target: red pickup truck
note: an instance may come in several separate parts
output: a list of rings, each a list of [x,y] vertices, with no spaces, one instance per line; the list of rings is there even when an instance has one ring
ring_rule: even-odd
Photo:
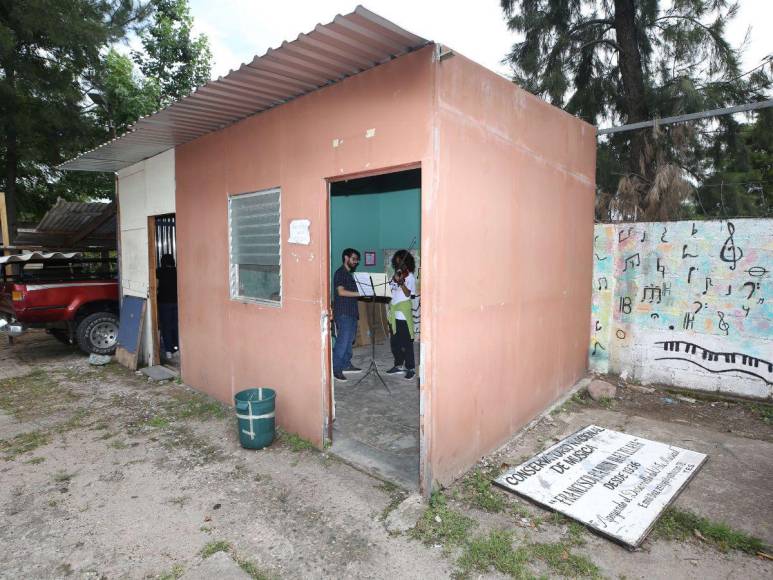
[[[15,336],[30,328],[44,328],[61,341],[71,344],[75,343],[86,353],[111,354],[116,350],[119,322],[119,295],[115,259],[85,258],[79,253],[34,253],[0,257],[0,331]]]

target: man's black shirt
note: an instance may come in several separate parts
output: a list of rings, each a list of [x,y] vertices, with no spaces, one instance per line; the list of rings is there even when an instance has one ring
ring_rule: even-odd
[[[358,299],[355,297],[349,297],[339,296],[337,289],[339,286],[343,286],[345,290],[358,291],[356,283],[351,273],[343,266],[334,272],[333,283],[334,301],[333,303],[334,317],[345,316],[349,316],[358,319]]]

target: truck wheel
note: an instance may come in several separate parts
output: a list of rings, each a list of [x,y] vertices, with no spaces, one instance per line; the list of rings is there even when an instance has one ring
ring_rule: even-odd
[[[112,354],[116,351],[119,323],[119,319],[115,314],[107,312],[99,312],[86,316],[78,325],[76,331],[77,342],[81,350],[88,354],[92,353],[106,355]]]

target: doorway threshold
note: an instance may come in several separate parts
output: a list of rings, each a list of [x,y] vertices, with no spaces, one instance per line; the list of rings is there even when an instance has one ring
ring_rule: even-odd
[[[334,442],[329,451],[344,461],[360,468],[367,473],[371,473],[379,478],[396,484],[410,491],[418,491],[419,469],[417,457],[394,454],[370,446],[334,429]]]
[[[387,340],[375,346],[375,361],[382,377],[388,386],[388,391],[374,373],[364,374],[371,361],[371,346],[358,346],[353,349],[352,364],[364,370],[357,373],[347,373],[347,381],[335,380],[335,416],[331,452],[345,461],[377,476],[412,491],[419,488],[419,399],[418,378],[406,380],[403,373],[388,374],[384,371],[393,365],[393,358]]]

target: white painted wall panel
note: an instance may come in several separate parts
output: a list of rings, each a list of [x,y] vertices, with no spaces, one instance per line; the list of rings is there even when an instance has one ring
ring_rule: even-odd
[[[174,151],[170,150],[120,171],[118,175],[118,192],[120,211],[121,243],[121,276],[122,294],[147,298],[149,285],[148,240],[147,222],[149,216],[175,213],[175,182]],[[147,363],[153,347],[153,339],[150,327],[150,312],[148,308],[145,320],[140,359]]]

